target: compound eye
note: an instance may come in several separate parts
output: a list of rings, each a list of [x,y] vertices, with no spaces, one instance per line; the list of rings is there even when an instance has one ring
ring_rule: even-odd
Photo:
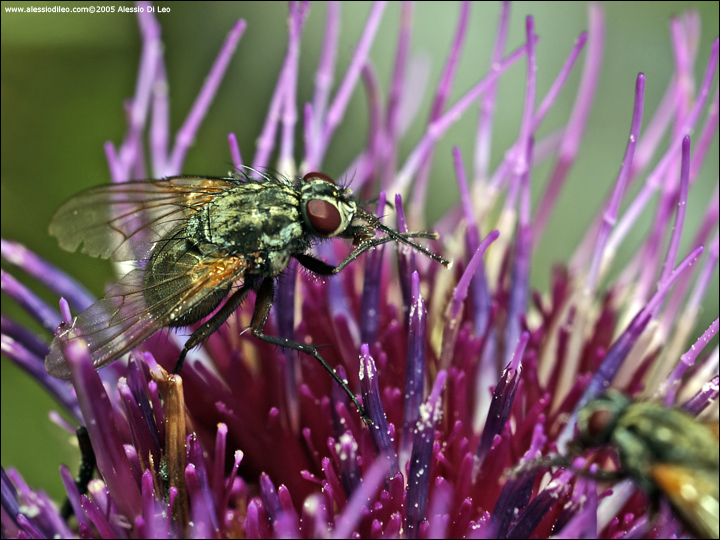
[[[325,174],[320,172],[309,172],[303,177],[303,181],[308,182],[315,180],[319,180],[324,181],[331,184],[335,184],[335,182],[332,178]]]
[[[614,420],[614,416],[612,412],[606,409],[598,409],[591,414],[588,418],[586,428],[587,435],[593,439],[597,440],[601,439],[611,426]]]
[[[342,217],[337,207],[329,202],[321,199],[310,199],[306,205],[306,211],[309,224],[319,235],[330,237],[338,230],[342,223]]]

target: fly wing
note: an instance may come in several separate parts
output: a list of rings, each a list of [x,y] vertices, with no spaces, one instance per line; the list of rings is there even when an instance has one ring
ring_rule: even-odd
[[[80,339],[88,345],[95,367],[99,368],[123,356],[168,324],[172,315],[189,312],[219,290],[225,290],[242,278],[247,267],[245,259],[241,257],[226,257],[217,260],[217,264],[207,264],[187,269],[193,279],[188,279],[188,274],[174,272],[165,279],[155,279],[153,287],[158,287],[162,294],[153,294],[144,283],[144,270],[139,268],[131,271],[119,282],[111,287],[103,298],[78,315],[71,328],[53,339],[45,363],[47,371],[55,378],[70,379],[71,373],[63,352],[64,342]],[[160,298],[151,305],[147,304],[147,298]]]
[[[651,474],[656,484],[668,498],[687,529],[695,536],[699,538],[718,538],[720,534],[720,508],[718,498],[718,467],[709,470],[691,466],[681,466],[677,464],[664,463],[652,465]]]
[[[82,251],[88,255],[120,261],[142,260],[148,257],[155,242],[162,238],[170,229],[179,225],[193,213],[198,212],[216,196],[237,185],[237,180],[189,176],[147,181],[135,181],[95,187],[75,196],[61,206],[52,219],[49,230],[58,240],[61,247],[69,251],[74,251],[82,244]]]

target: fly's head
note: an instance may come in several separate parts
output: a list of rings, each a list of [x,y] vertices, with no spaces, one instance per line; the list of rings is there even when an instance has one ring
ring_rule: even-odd
[[[373,214],[366,211],[356,202],[350,189],[337,186],[333,180],[324,173],[310,172],[304,176],[300,187],[301,199],[301,210],[304,222],[313,234],[322,238],[330,238],[337,237],[351,239],[355,249],[352,254],[340,267],[344,267],[361,253],[378,245],[391,241],[404,244],[446,267],[450,266],[450,262],[426,249],[411,239],[418,238],[437,239],[437,234],[432,232],[400,233],[386,226]],[[375,238],[378,231],[385,234],[385,238]]]
[[[358,207],[352,196],[352,192],[348,189],[337,186],[329,176],[318,172],[312,172],[304,175],[301,187],[301,210],[305,224],[309,227],[314,234],[323,238],[330,238],[343,235],[351,225],[357,211]]]
[[[574,450],[578,452],[610,443],[618,422],[632,402],[628,397],[618,392],[608,392],[590,401],[578,414],[578,437],[573,443]]]

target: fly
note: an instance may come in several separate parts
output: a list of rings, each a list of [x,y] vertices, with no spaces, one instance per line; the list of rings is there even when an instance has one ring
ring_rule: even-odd
[[[257,293],[250,329],[255,337],[272,344],[306,353],[316,358],[342,388],[367,421],[365,411],[341,377],[325,361],[314,346],[263,333],[273,300],[276,279],[293,258],[314,274],[327,277],[338,273],[365,251],[388,242],[401,242],[448,268],[450,263],[412,240],[416,238],[436,239],[438,234],[427,232],[399,233],[383,225],[377,217],[361,208],[349,188],[339,186],[328,176],[316,171],[294,180],[263,174],[261,181],[244,172],[230,178],[179,176],[159,180],[135,181],[96,187],[77,195],[61,206],[51,221],[50,231],[62,248],[74,252],[82,243],[82,251],[90,256],[135,262],[137,266],[110,288],[104,297],[79,314],[73,325],[62,325],[52,342],[45,362],[47,371],[56,378],[70,378],[70,370],[63,353],[64,341],[82,339],[88,346],[96,369],[120,358],[164,327],[186,327],[210,316],[188,337],[173,371],[178,374],[189,351],[214,333],[243,302],[251,290]],[[352,239],[353,251],[335,267],[308,253],[318,241],[331,238]],[[386,236],[375,237],[377,230]]]
[[[630,478],[647,493],[655,508],[662,495],[667,499],[687,530],[698,538],[718,538],[720,513],[718,501],[719,459],[718,422],[701,422],[680,408],[668,408],[657,402],[634,401],[619,392],[609,391],[587,403],[578,413],[577,436],[569,445],[569,456],[549,456],[527,462],[512,472],[515,476],[541,467],[552,466],[570,467],[570,457],[607,446],[612,447],[617,454],[619,466],[617,470],[600,470],[594,473],[583,470],[578,473],[601,480],[612,481]]]

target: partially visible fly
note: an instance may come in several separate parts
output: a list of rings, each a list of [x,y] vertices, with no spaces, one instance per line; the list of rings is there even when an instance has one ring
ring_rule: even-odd
[[[572,468],[571,459],[592,450],[610,446],[617,454],[619,466],[616,470],[576,471],[581,475],[595,478],[600,481],[615,481],[630,478],[647,493],[655,510],[662,496],[668,500],[687,531],[699,538],[718,538],[720,532],[718,422],[701,422],[680,408],[668,408],[657,402],[635,401],[616,391],[608,391],[586,404],[578,413],[577,436],[568,446],[568,455],[551,455],[531,460],[509,471],[509,476],[520,476],[542,468],[558,466]]]
[[[599,477],[629,477],[655,501],[663,494],[667,498],[688,531],[700,538],[716,538],[720,535],[719,484],[719,461],[718,422],[703,423],[680,408],[667,408],[656,402],[633,401],[628,397],[615,391],[610,391],[587,403],[578,414],[578,436],[570,446],[570,452],[576,453],[611,444],[618,453],[620,469],[613,474],[602,472]]]
[[[327,369],[367,419],[355,395],[312,346],[281,337],[269,336],[262,332],[272,304],[276,277],[287,267],[292,257],[316,275],[335,275],[366,250],[390,241],[403,243],[447,267],[449,262],[411,240],[415,238],[438,238],[433,232],[399,233],[383,225],[376,216],[362,209],[348,188],[339,187],[329,176],[314,171],[294,180],[252,172],[262,179],[243,173],[231,178],[183,176],[99,186],[79,194],[60,207],[50,223],[50,232],[65,250],[74,251],[82,244],[82,251],[88,255],[122,261],[135,261],[138,267],[130,271],[102,298],[77,316],[71,329],[64,329],[52,342],[45,362],[47,371],[56,378],[70,378],[70,370],[63,353],[63,341],[82,338],[87,344],[97,369],[123,356],[162,328],[188,326],[216,312],[192,333],[180,354],[174,371],[178,373],[189,350],[203,342],[224,323],[253,289],[257,294],[251,324],[251,334],[267,342],[312,355]],[[308,250],[320,240],[334,237],[350,239],[356,248],[335,267],[314,257]],[[382,231],[386,236],[375,238],[376,231]],[[216,310],[229,294],[227,301]]]

